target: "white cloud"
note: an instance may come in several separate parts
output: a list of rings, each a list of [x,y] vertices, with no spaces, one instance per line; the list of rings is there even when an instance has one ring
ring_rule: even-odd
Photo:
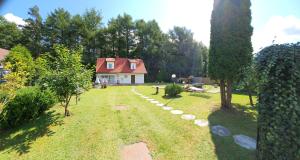
[[[15,23],[18,25],[22,25],[23,26],[27,23],[20,17],[16,16],[12,13],[8,13],[4,15],[4,17],[7,21]]]
[[[258,29],[254,28],[254,33],[252,39],[253,44],[254,52],[258,52],[261,48],[271,45],[273,40],[276,40],[273,42],[277,44],[288,43],[292,43],[300,41],[300,18],[290,15],[292,16],[285,16],[287,17],[279,16],[274,16],[269,19],[265,24],[263,27]]]

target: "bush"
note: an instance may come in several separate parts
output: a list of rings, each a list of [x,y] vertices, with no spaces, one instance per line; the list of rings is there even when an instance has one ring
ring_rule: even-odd
[[[42,113],[48,109],[55,104],[56,100],[56,98],[54,94],[49,90],[41,90],[40,88],[36,87],[28,87],[21,89],[17,90],[15,97],[6,104],[1,114],[0,115],[0,122],[1,128],[12,128],[21,124],[36,118]]]
[[[1,113],[5,103],[6,103],[9,98],[9,94],[6,92],[2,90],[0,90],[0,113]]]
[[[299,90],[300,78],[300,43],[292,45],[291,44],[279,45],[274,45],[262,50],[257,57],[257,64],[256,68],[259,75],[259,93],[258,114],[259,112],[258,121],[258,135],[257,140],[258,146],[257,150],[258,152],[258,160],[271,159],[300,159],[300,102],[300,94]]]
[[[181,93],[183,90],[183,89],[180,85],[174,84],[169,84],[171,85],[167,85],[165,88],[165,95],[169,96],[170,97],[174,97]]]
[[[0,91],[0,103],[2,103],[8,99],[9,95],[8,93],[4,91]]]

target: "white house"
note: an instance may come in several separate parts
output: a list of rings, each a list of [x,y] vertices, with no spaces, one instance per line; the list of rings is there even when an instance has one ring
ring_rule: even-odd
[[[143,84],[144,82],[144,75],[147,74],[147,71],[144,64],[143,60],[139,59],[117,58],[119,57],[115,58],[99,58],[97,59],[96,70],[96,81],[98,80],[101,82],[107,81],[109,85],[110,84]]]

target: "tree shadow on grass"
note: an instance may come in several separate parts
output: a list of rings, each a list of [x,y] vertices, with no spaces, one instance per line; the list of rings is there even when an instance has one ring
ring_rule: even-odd
[[[219,109],[214,111],[209,115],[208,120],[209,121],[211,138],[213,141],[215,148],[215,152],[219,160],[224,160],[241,159],[246,160],[251,159],[255,159],[255,151],[245,149],[234,143],[233,135],[239,134],[243,134],[251,137],[256,139],[257,126],[256,122],[256,118],[251,114],[245,112],[236,105],[238,104],[233,104],[236,106],[231,110],[223,110]],[[211,127],[215,125],[221,125],[229,129],[232,135],[225,137],[221,137],[213,134],[211,128]]]
[[[250,104],[246,105],[241,105],[237,103],[234,103],[231,105],[236,106],[232,109],[236,112],[238,112],[244,115],[245,116],[255,120],[256,122],[257,118],[257,114],[258,116],[257,110],[257,106],[251,106]]]
[[[14,129],[2,131],[0,131],[0,151],[7,150],[7,152],[14,151],[15,151],[20,155],[24,154],[29,152],[31,144],[39,138],[45,136],[51,136],[56,133],[52,131],[49,128],[49,126],[63,125],[62,116],[62,115],[53,111],[49,111],[38,118],[21,126]]]

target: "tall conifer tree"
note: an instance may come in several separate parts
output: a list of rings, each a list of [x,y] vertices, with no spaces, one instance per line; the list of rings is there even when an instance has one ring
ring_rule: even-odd
[[[231,108],[232,86],[232,82],[239,80],[242,72],[242,69],[250,64],[252,59],[252,49],[251,38],[253,30],[251,26],[251,12],[250,8],[251,4],[250,0],[214,0],[214,3],[211,20],[211,35],[209,55],[209,76],[213,79],[220,81],[221,101],[221,108]]]

